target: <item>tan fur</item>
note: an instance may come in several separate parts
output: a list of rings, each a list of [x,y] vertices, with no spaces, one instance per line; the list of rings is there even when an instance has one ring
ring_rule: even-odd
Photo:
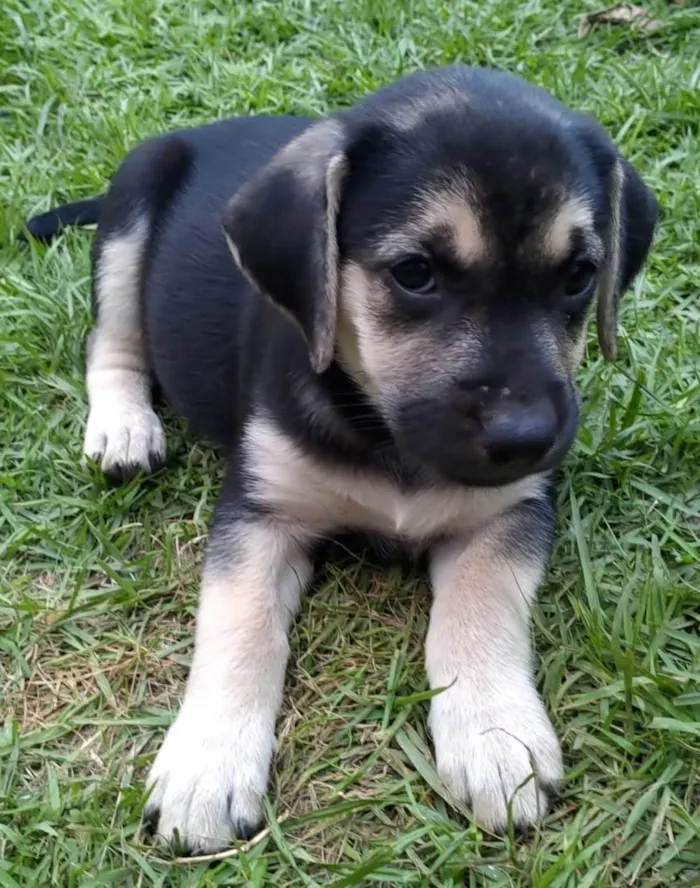
[[[341,335],[339,339],[339,356],[345,367],[380,408],[390,409],[393,401],[410,387],[415,379],[429,379],[447,384],[454,374],[464,370],[466,361],[473,360],[476,365],[481,348],[478,330],[467,325],[455,326],[450,340],[446,340],[429,326],[412,330],[393,329],[390,336],[386,334],[382,321],[382,313],[389,304],[390,295],[380,278],[355,263],[346,263],[341,273]]]
[[[617,293],[619,285],[620,269],[621,217],[621,204],[624,186],[624,170],[618,160],[612,171],[609,186],[610,215],[609,236],[606,245],[606,262],[598,285],[597,326],[599,340],[605,359],[614,360],[616,352],[617,306]]]
[[[585,353],[586,343],[585,327],[580,332],[573,345],[569,347],[568,354],[568,364],[571,376],[578,369],[582,362]]]
[[[589,241],[597,241],[597,237],[594,232],[594,223],[592,209],[588,202],[578,196],[572,196],[565,200],[551,219],[543,227],[543,231],[537,234],[535,244],[529,248],[537,252],[543,252],[546,257],[554,262],[566,260],[569,256],[571,248],[571,238],[575,229],[582,229],[586,234]],[[598,250],[602,245],[598,244]]]
[[[335,349],[340,282],[339,251],[336,232],[337,224],[337,216],[340,206],[343,182],[347,173],[347,159],[342,153],[331,157],[326,170],[325,181],[326,213],[325,226],[325,256],[326,280],[325,299],[318,304],[320,314],[317,333],[311,346],[310,355],[312,367],[317,373],[325,371],[329,366],[333,358]]]
[[[529,611],[544,570],[543,562],[505,556],[502,540],[511,519],[506,514],[486,524],[472,536],[455,538],[433,550],[431,568],[434,599],[426,645],[426,668],[431,688],[446,688],[432,699],[429,723],[434,740],[438,772],[456,796],[471,803],[477,821],[488,828],[497,828],[507,821],[509,803],[514,821],[530,822],[545,810],[547,800],[541,786],[558,782],[563,770],[557,739],[533,683],[529,631]]]
[[[150,379],[142,331],[140,297],[140,274],[142,257],[148,230],[147,220],[141,219],[136,222],[128,233],[115,236],[103,245],[96,271],[96,293],[98,305],[98,319],[90,337],[86,381],[90,408],[84,443],[84,453],[93,460],[101,460],[102,469],[108,472],[119,465],[133,465],[148,468],[152,457],[162,459],[165,455],[165,438],[160,421],[152,409]]]
[[[329,159],[342,151],[343,128],[340,122],[334,119],[324,119],[313,124],[281,149],[270,163],[288,167],[312,188],[316,188],[321,181]]]
[[[391,295],[381,276],[353,262],[346,262],[341,269],[337,337],[338,357],[345,368],[381,410],[390,411],[392,404],[414,379],[428,379],[445,384],[471,360],[476,366],[482,347],[480,333],[477,327],[466,322],[455,327],[449,340],[428,325],[412,330],[392,329],[389,336],[381,319],[390,309]],[[489,255],[489,247],[474,207],[474,199],[468,182],[455,182],[450,189],[432,190],[426,193],[418,203],[419,209],[402,222],[401,227],[383,239],[376,249],[379,260],[390,264],[417,251],[419,243],[432,231],[446,232],[450,237],[456,257],[467,267]]]
[[[572,364],[572,353],[569,340],[553,329],[551,323],[545,320],[535,326],[538,344],[542,352],[546,354],[551,365],[559,378],[570,379],[574,368]]]
[[[244,530],[229,541],[218,537],[203,574],[194,656],[183,705],[160,750],[148,778],[151,804],[160,808],[159,836],[171,841],[177,828],[180,840],[206,852],[229,844],[231,824],[254,822],[261,814],[261,803],[275,746],[274,727],[281,700],[289,648],[287,634],[292,617],[298,609],[300,593],[311,576],[311,567],[299,540],[287,526],[269,520],[246,524]]]
[[[421,203],[421,212],[416,224],[418,235],[427,230],[444,228],[449,231],[456,256],[467,266],[487,256],[488,246],[477,214],[473,205],[475,200],[467,183],[463,183],[460,190],[455,182],[454,191],[432,191],[425,195]]]
[[[330,462],[326,463],[304,453],[266,417],[255,417],[244,434],[251,484],[251,496],[291,521],[321,535],[342,528],[363,528],[421,543],[446,533],[463,532],[478,526],[525,498],[540,495],[543,481],[535,475],[501,488],[465,488],[459,485],[427,488],[409,493],[402,492],[385,477],[374,473],[346,469]]]
[[[479,221],[475,199],[468,181],[455,181],[451,187],[442,189],[432,188],[418,199],[416,208],[396,230],[385,235],[382,242],[376,246],[377,256],[387,262],[399,261],[404,255],[416,253],[418,246],[426,236],[435,231],[446,232],[450,237],[456,258],[462,261],[466,267],[488,256],[489,246]]]

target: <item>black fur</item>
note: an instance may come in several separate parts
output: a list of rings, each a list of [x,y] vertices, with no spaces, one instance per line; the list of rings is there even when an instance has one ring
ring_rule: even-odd
[[[45,243],[50,243],[65,227],[81,227],[95,224],[99,221],[103,198],[100,197],[71,203],[57,208],[32,218],[26,222],[26,230],[32,239]],[[27,242],[27,235],[22,231],[19,236],[20,242]]]
[[[625,178],[623,200],[621,209],[622,237],[622,261],[620,294],[626,290],[640,271],[650,248],[658,216],[658,204],[650,190],[646,187],[632,164],[621,158],[605,132],[594,119],[581,115],[574,115],[577,130],[590,156],[594,170],[602,183],[608,183],[615,161],[621,160]],[[599,218],[601,227],[607,224],[608,204],[606,200],[598,205]]]
[[[150,232],[142,271],[144,323],[153,377],[171,405],[190,421],[197,433],[229,453],[252,409],[265,410],[303,450],[354,466],[374,467],[406,486],[442,478],[474,484],[500,484],[526,472],[517,462],[511,469],[479,467],[461,425],[481,408],[481,384],[486,378],[497,388],[514,379],[521,388],[546,394],[522,403],[523,423],[538,402],[555,411],[559,438],[547,461],[527,468],[543,470],[557,463],[568,449],[577,423],[574,393],[556,377],[538,331],[544,317],[559,339],[578,333],[585,308],[558,305],[548,297],[555,285],[550,267],[518,251],[524,235],[555,209],[563,191],[584,195],[594,208],[597,227],[604,236],[609,212],[606,184],[618,152],[595,122],[569,112],[543,91],[507,74],[457,67],[408,77],[336,117],[338,136],[328,152],[343,153],[347,167],[335,232],[326,231],[323,175],[308,183],[291,166],[263,169],[276,152],[309,127],[312,120],[288,116],[232,119],[154,139],[133,150],[117,173],[105,199],[90,203],[91,219],[99,206],[100,223],[93,251],[97,267],[103,243],[143,218]],[[414,206],[419,191],[461,175],[469,179],[482,209],[482,224],[499,248],[483,263],[464,269],[445,249],[443,232],[434,231],[428,244],[445,286],[428,305],[397,291],[386,331],[427,322],[439,338],[473,315],[489,334],[484,356],[476,372],[467,365],[458,391],[409,393],[389,419],[336,361],[323,373],[315,373],[308,355],[328,275],[323,248],[329,234],[337,237],[340,258],[378,267],[376,245]],[[657,204],[628,163],[623,206],[622,291],[639,270],[653,235]],[[47,238],[72,216],[68,207],[27,223]],[[224,226],[237,244],[245,271],[269,298],[262,298],[233,261],[224,236]],[[415,125],[402,129],[401,113],[414,99],[427,105]],[[244,213],[232,214],[229,200],[241,193]],[[467,102],[442,101],[466,93]],[[434,111],[424,97],[434,96]]]
[[[579,418],[568,359],[575,350],[593,290],[571,299],[566,287],[572,265],[598,259],[611,229],[610,181],[619,159],[615,148],[595,122],[571,113],[545,93],[509,75],[458,67],[411,76],[330,119],[308,150],[281,157],[277,153],[302,133],[312,136],[312,120],[288,116],[232,119],[154,139],[136,148],[123,163],[104,199],[58,209],[28,222],[27,231],[47,240],[67,224],[100,220],[92,257],[97,281],[106,245],[140,226],[146,233],[139,272],[141,309],[150,372],[169,404],[229,457],[228,472],[215,514],[209,556],[213,563],[230,564],[232,541],[269,508],[251,495],[252,456],[240,434],[252,416],[266,416],[299,451],[354,473],[370,470],[402,492],[423,488],[496,487],[555,468],[569,449]],[[328,342],[336,342],[334,298],[342,272],[354,266],[373,278],[381,295],[367,308],[387,348],[409,333],[424,331],[435,360],[425,365],[418,353],[406,359],[407,372],[382,400],[345,354],[325,353]],[[407,290],[393,274],[405,256],[390,238],[409,219],[421,220],[426,196],[467,184],[486,247],[470,262],[455,246],[456,235],[445,222],[411,235],[410,253],[429,258],[433,285],[427,297]],[[650,245],[656,218],[655,200],[629,165],[624,163],[618,298],[640,269]],[[551,545],[554,511],[552,500],[534,494],[512,507],[497,542],[505,558],[543,565]],[[592,210],[595,230],[575,229],[556,263],[542,243],[542,233],[568,196],[581,198]],[[472,333],[471,346],[455,352],[455,331]],[[406,541],[373,538],[381,554]],[[237,822],[236,832],[247,836],[254,824]],[[438,540],[413,540],[418,550]],[[310,527],[307,546],[318,541]],[[237,267],[225,231],[241,263]],[[338,526],[338,532],[364,529]]]
[[[549,487],[548,496],[524,500],[511,510],[508,523],[500,540],[500,544],[504,555],[517,563],[523,561],[544,563],[548,559],[553,542],[553,536],[556,517],[553,486]]]
[[[554,463],[568,449],[576,424],[575,398],[553,377],[536,331],[544,312],[564,337],[579,330],[581,316],[547,304],[542,299],[553,286],[550,268],[519,257],[518,248],[525,232],[554,209],[563,189],[584,195],[592,204],[602,234],[607,223],[606,182],[618,152],[595,122],[571,113],[544,92],[506,74],[459,67],[407,77],[337,117],[340,135],[333,151],[345,153],[348,169],[336,226],[341,258],[373,265],[377,242],[414,208],[417,191],[461,174],[468,176],[483,209],[483,224],[500,248],[485,267],[455,268],[436,231],[431,245],[443,277],[458,295],[438,298],[428,307],[430,326],[447,334],[464,316],[477,311],[489,332],[488,355],[477,376],[466,376],[460,397],[405,400],[393,428],[337,362],[320,375],[311,368],[308,351],[327,273],[323,254],[325,211],[322,176],[308,186],[289,166],[259,173],[276,152],[313,123],[308,118],[260,117],[228,120],[152,140],[135,149],[120,168],[100,209],[101,222],[94,245],[97,260],[103,243],[144,216],[149,223],[149,241],[142,278],[146,333],[153,375],[168,401],[208,440],[228,452],[253,406],[266,409],[303,449],[349,463],[378,467],[406,485],[425,478],[428,459],[457,479],[458,464],[469,464],[469,450],[453,432],[460,415],[472,411],[484,376],[504,384],[510,376],[552,393],[562,431]],[[639,270],[654,231],[656,203],[633,169],[626,164],[622,291]],[[391,326],[426,322],[426,307],[398,293]],[[402,132],[397,122],[401,107],[428,94],[436,96],[435,111],[428,108],[418,123]],[[286,311],[260,297],[232,260],[221,225],[228,227],[243,255],[243,266],[261,290]],[[233,218],[226,204],[246,184],[247,211]],[[468,103],[444,104],[439,97],[467,92]],[[477,470],[463,480],[481,484],[487,476]],[[68,210],[57,210],[54,234]],[[507,479],[494,470],[492,484]]]

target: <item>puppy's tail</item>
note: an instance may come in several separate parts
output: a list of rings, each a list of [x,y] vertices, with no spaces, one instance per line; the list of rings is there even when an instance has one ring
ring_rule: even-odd
[[[96,198],[74,202],[57,207],[49,211],[31,218],[25,223],[26,230],[32,239],[45,243],[49,243],[67,227],[82,227],[95,224],[99,221],[101,209],[104,199],[104,195]],[[28,239],[25,233],[21,232],[19,236],[19,242],[26,243]]]

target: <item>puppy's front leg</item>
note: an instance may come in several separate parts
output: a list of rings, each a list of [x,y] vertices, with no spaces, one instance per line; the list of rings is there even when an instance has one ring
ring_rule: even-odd
[[[436,547],[430,560],[434,599],[426,645],[426,666],[431,687],[448,689],[432,698],[429,725],[434,739],[438,772],[457,797],[469,803],[478,822],[487,828],[501,832],[508,823],[510,809],[513,824],[522,829],[531,826],[547,809],[547,789],[556,787],[562,776],[562,761],[558,741],[533,682],[528,613],[544,570],[553,523],[553,511],[546,501],[526,501],[467,538],[451,540]]]
[[[295,529],[269,516],[251,514],[224,491],[214,524],[203,577],[193,660],[183,705],[157,756],[147,783],[152,790],[145,815],[161,838],[179,841],[187,850],[208,852],[228,846],[233,834],[249,836],[261,820],[261,798],[266,788],[275,741],[275,722],[281,702],[289,650],[288,629],[299,604],[300,593],[310,578],[311,568],[302,540]]]

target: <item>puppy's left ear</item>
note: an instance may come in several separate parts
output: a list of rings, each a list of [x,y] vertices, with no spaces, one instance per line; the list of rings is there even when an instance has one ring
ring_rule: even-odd
[[[597,326],[599,342],[604,356],[607,360],[614,360],[616,353],[616,340],[618,309],[621,296],[640,271],[649,251],[653,237],[658,213],[657,202],[632,165],[618,155],[610,173],[607,188],[609,215],[608,235],[606,239],[606,262],[599,284],[597,298]]]
[[[286,146],[239,190],[226,207],[222,221],[227,240],[238,265],[257,290],[293,319],[306,339],[311,366],[318,374],[327,369],[333,359],[339,284],[339,255],[336,223],[347,165],[344,149],[344,130],[339,120],[331,118],[312,125]]]
[[[584,118],[584,136],[601,180],[604,184],[607,204],[607,230],[605,240],[605,262],[599,282],[597,296],[597,322],[598,338],[604,357],[612,361],[616,354],[616,336],[619,299],[640,271],[649,251],[655,230],[658,212],[657,201],[631,164],[622,158],[602,128],[592,120]]]

